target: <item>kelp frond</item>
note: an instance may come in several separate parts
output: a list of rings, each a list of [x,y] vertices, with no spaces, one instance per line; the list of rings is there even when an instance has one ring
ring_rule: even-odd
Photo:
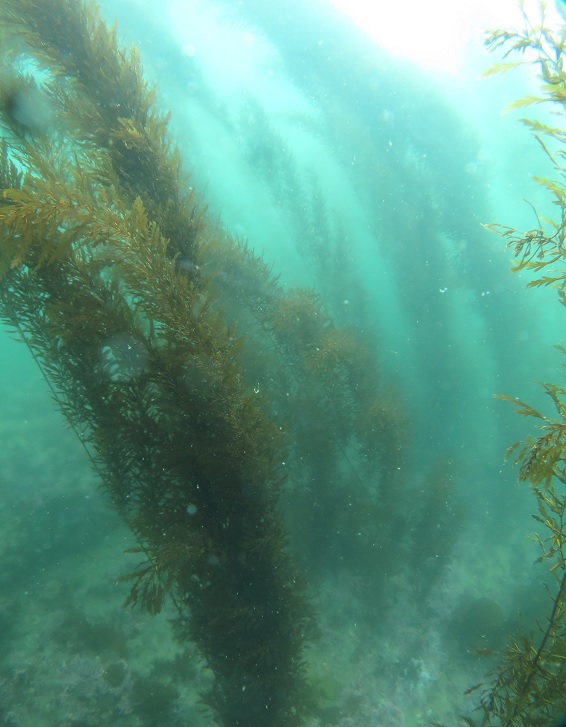
[[[498,397],[514,403],[518,415],[537,420],[539,433],[509,447],[508,454],[519,467],[518,480],[529,483],[537,504],[537,512],[533,516],[540,528],[535,537],[541,549],[540,562],[546,565],[553,588],[548,588],[552,604],[546,624],[539,627],[537,637],[526,636],[513,640],[499,654],[500,660],[490,684],[484,685],[479,710],[482,715],[481,724],[502,727],[542,727],[549,724],[566,706],[566,529],[566,389],[554,384],[544,384],[543,388],[553,404],[556,417],[546,416],[524,402],[503,396]],[[556,219],[541,218],[533,207],[538,226],[526,232],[502,225],[487,226],[502,236],[515,256],[513,271],[531,271],[535,276],[527,287],[553,286],[558,290],[560,301],[564,302],[566,248],[566,168],[564,164],[566,136],[562,128],[531,119],[522,119],[553,166],[553,176],[549,178],[535,177],[535,181],[549,196],[557,211]],[[545,7],[541,2],[539,22],[533,25],[523,9],[524,26],[522,30],[491,32],[487,39],[488,48],[502,52],[504,59],[511,56],[527,56],[524,61],[539,66],[540,94],[519,100],[511,108],[549,105],[553,113],[562,119],[566,118],[566,72],[564,68],[564,52],[566,48],[566,26],[554,31],[545,24]],[[495,65],[493,72],[505,72],[518,64],[507,63]]]
[[[107,29],[94,5],[71,0],[7,0],[0,5],[0,33],[18,48],[10,58],[10,75],[25,85],[20,69],[25,66],[42,78],[42,87],[63,121],[35,134],[12,123],[9,104],[0,105],[0,120],[7,131],[0,163],[0,315],[25,341],[51,386],[63,414],[79,436],[112,503],[132,531],[146,562],[132,573],[129,602],[157,614],[165,597],[171,598],[181,616],[190,610],[191,618],[183,633],[194,641],[213,672],[218,721],[228,725],[236,711],[271,727],[296,727],[303,722],[301,663],[305,629],[312,615],[290,557],[276,505],[284,477],[280,464],[284,460],[281,428],[270,418],[265,398],[249,390],[242,361],[242,342],[227,324],[210,279],[200,273],[199,240],[215,238],[217,248],[227,244],[206,217],[194,191],[182,183],[178,155],[168,141],[167,116],[156,109],[154,92],[144,81],[138,51],[118,48],[115,29]],[[255,688],[232,690],[235,679]]]

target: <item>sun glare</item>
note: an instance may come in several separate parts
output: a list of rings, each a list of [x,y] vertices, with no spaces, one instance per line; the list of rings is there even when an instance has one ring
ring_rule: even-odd
[[[481,45],[483,32],[491,28],[515,26],[520,22],[517,0],[426,0],[406,0],[402,2],[387,0],[329,0],[365,30],[368,35],[381,47],[390,52],[428,68],[452,74],[459,73],[474,49]],[[536,0],[527,0],[525,4],[527,11],[534,9],[534,18],[538,14]]]

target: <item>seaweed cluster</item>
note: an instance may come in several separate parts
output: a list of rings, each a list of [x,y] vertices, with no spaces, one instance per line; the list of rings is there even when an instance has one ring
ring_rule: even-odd
[[[566,550],[566,389],[558,384],[544,383],[543,389],[554,409],[555,416],[547,416],[524,402],[505,396],[499,397],[513,403],[519,415],[538,420],[537,432],[509,448],[508,454],[519,467],[518,480],[528,483],[537,505],[537,513],[533,515],[539,528],[536,538],[542,551],[538,561],[547,568],[547,588],[551,601],[547,620],[538,626],[536,633],[513,638],[505,648],[479,652],[498,656],[499,664],[493,672],[491,682],[473,687],[470,692],[481,689],[480,724],[507,727],[537,727],[552,724],[566,713]],[[499,224],[486,226],[502,235],[515,258],[513,271],[529,271],[535,275],[527,287],[552,287],[557,291],[560,304],[564,305],[566,276],[561,267],[565,258],[566,230],[566,172],[564,164],[566,137],[563,126],[566,115],[566,71],[564,67],[564,54],[566,47],[566,26],[553,30],[545,20],[545,7],[541,2],[539,22],[533,22],[523,10],[524,24],[522,30],[499,30],[488,33],[487,46],[492,50],[503,51],[503,62],[494,66],[490,73],[504,73],[525,62],[538,66],[541,86],[538,94],[523,98],[512,104],[511,109],[543,104],[552,115],[543,119],[521,119],[536,139],[552,166],[553,177],[534,179],[549,195],[556,212],[555,219],[544,218],[535,212],[539,227],[524,232]],[[465,718],[466,725],[477,725],[476,720]]]
[[[180,182],[178,156],[168,145],[166,119],[153,109],[154,94],[144,83],[136,50],[124,53],[93,7],[55,0],[51,2],[6,2],[1,11],[2,28],[12,47],[12,72],[21,94],[41,94],[59,121],[39,130],[21,122],[5,96],[3,107],[4,142],[1,166],[2,316],[21,334],[54,389],[59,406],[83,442],[105,489],[136,537],[142,564],[128,577],[133,584],[128,601],[156,614],[169,594],[179,611],[179,626],[197,646],[217,680],[206,700],[222,725],[297,724],[303,719],[302,654],[312,616],[297,574],[285,549],[285,538],[276,507],[281,484],[282,436],[262,401],[246,385],[238,359],[242,344],[215,308],[212,294],[199,275],[196,249],[207,228],[195,200]]]
[[[127,603],[157,615],[168,597],[177,611],[176,631],[180,639],[194,643],[215,681],[203,699],[221,726],[289,727],[302,724],[313,707],[302,662],[316,627],[303,579],[291,555],[283,511],[292,499],[307,516],[311,543],[298,542],[312,553],[322,546],[327,569],[340,548],[365,547],[372,558],[392,537],[405,424],[396,399],[384,397],[372,355],[353,332],[336,327],[317,295],[306,290],[284,290],[262,260],[209,219],[201,199],[181,171],[180,157],[168,138],[167,117],[155,109],[156,92],[144,82],[138,50],[123,51],[93,5],[67,0],[4,0],[0,6],[0,31],[7,58],[0,79],[1,164],[0,168],[0,315],[28,346],[67,421],[79,437],[107,495],[136,538],[140,567],[122,579],[132,584]],[[375,569],[370,557],[363,562],[366,573]]]

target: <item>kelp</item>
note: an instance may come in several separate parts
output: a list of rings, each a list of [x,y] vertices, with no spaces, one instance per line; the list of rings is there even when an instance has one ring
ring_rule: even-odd
[[[58,405],[84,445],[105,491],[135,536],[141,565],[125,579],[132,585],[127,602],[156,615],[169,597],[178,611],[178,635],[195,643],[214,676],[214,686],[203,698],[221,725],[299,725],[307,710],[302,662],[313,619],[301,579],[286,550],[286,538],[277,508],[285,447],[281,430],[269,416],[267,403],[247,386],[239,359],[242,342],[225,323],[207,283],[197,273],[195,247],[206,221],[195,209],[195,194],[183,192],[176,153],[171,151],[166,136],[166,120],[153,110],[154,97],[142,80],[138,55],[117,50],[115,32],[107,30],[94,7],[75,2],[4,2],[0,14],[4,33],[22,41],[13,60],[13,76],[21,64],[36,64],[42,90],[62,124],[33,132],[14,122],[11,106],[4,104],[0,218],[1,265],[0,306],[3,319],[21,334],[54,390]]]
[[[3,136],[0,177],[0,315],[23,338],[53,391],[57,404],[82,442],[105,492],[135,536],[140,564],[121,580],[131,586],[126,603],[157,615],[169,599],[177,613],[176,634],[194,643],[215,678],[211,690],[202,696],[220,725],[301,726],[313,707],[302,663],[316,626],[303,579],[292,558],[281,505],[282,497],[297,501],[328,570],[334,568],[337,547],[332,538],[360,546],[360,534],[373,557],[391,536],[405,433],[403,412],[396,395],[383,395],[374,357],[355,333],[336,326],[317,294],[299,289],[286,290],[264,262],[207,216],[205,204],[181,168],[179,154],[168,136],[168,116],[157,109],[155,92],[144,80],[138,51],[119,48],[116,29],[105,26],[95,5],[66,0],[2,0],[0,22],[7,62],[0,76],[0,120]],[[47,112],[38,124],[17,109],[21,99],[40,99]]]
[[[518,480],[529,484],[538,509],[533,517],[539,525],[539,534],[535,536],[542,551],[538,561],[546,567],[550,602],[548,618],[534,632],[514,638],[503,650],[485,652],[500,659],[490,682],[473,687],[468,693],[481,692],[478,721],[468,717],[463,720],[469,725],[498,725],[502,727],[544,727],[566,712],[566,388],[547,382],[542,386],[555,411],[555,416],[546,416],[528,404],[507,396],[498,397],[514,404],[519,415],[537,420],[537,430],[525,440],[510,447],[507,454],[519,468]],[[513,272],[524,271],[534,274],[527,287],[551,287],[556,290],[561,304],[565,302],[566,273],[561,268],[565,260],[566,208],[566,136],[561,126],[534,119],[520,119],[538,142],[544,154],[551,162],[553,174],[548,178],[534,177],[535,181],[549,196],[557,215],[552,219],[541,217],[533,207],[538,227],[523,232],[501,224],[485,226],[503,236],[514,256]],[[494,66],[490,73],[505,73],[524,63],[535,64],[539,68],[540,93],[514,102],[510,108],[515,109],[537,105],[547,109],[553,117],[563,122],[566,116],[566,71],[564,67],[564,52],[566,48],[566,26],[553,31],[545,21],[545,6],[541,2],[539,22],[533,23],[521,6],[524,23],[522,30],[496,30],[487,35],[487,46],[493,51],[503,51],[503,62]],[[519,61],[506,61],[519,57]]]
[[[245,362],[251,386],[269,397],[270,407],[285,430],[292,435],[284,467],[289,475],[282,499],[290,514],[289,526],[295,537],[291,539],[315,577],[334,577],[338,553],[342,553],[340,562],[352,572],[360,572],[363,589],[374,588],[383,596],[386,586],[380,579],[376,563],[390,556],[389,567],[400,561],[399,534],[403,521],[404,464],[410,420],[400,393],[384,387],[374,355],[357,331],[336,325],[320,293],[313,290],[284,287],[268,265],[254,254],[244,242],[235,240],[232,246],[219,245],[217,237],[208,238],[202,243],[202,267],[211,278],[211,286],[225,304],[235,329],[246,331]]]

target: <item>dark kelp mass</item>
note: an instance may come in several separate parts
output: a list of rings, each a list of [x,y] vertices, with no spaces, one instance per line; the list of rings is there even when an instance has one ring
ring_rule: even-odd
[[[304,654],[316,630],[303,579],[290,554],[280,504],[282,491],[295,493],[304,511],[312,550],[328,567],[349,538],[369,555],[387,552],[396,507],[403,433],[402,405],[394,398],[382,396],[374,360],[353,332],[336,327],[313,292],[301,290],[283,291],[272,271],[243,244],[235,241],[208,218],[202,202],[180,169],[179,157],[168,137],[167,118],[155,108],[155,93],[144,80],[137,50],[122,51],[94,7],[69,0],[8,0],[1,3],[0,18],[6,60],[0,80],[2,139],[0,218],[0,306],[3,319],[24,340],[52,389],[59,408],[82,442],[105,492],[136,538],[140,567],[122,579],[132,584],[127,602],[157,615],[167,597],[175,605],[177,637],[194,643],[215,680],[203,699],[220,725],[289,727],[302,724],[315,707],[305,677]],[[358,488],[355,497],[347,488],[380,470],[384,494],[378,501]],[[43,124],[34,123],[25,109],[43,109]],[[308,505],[324,493],[324,507]],[[369,556],[362,567],[374,569]]]
[[[215,676],[215,687],[205,698],[222,725],[299,725],[304,711],[301,660],[311,616],[300,581],[288,556],[276,505],[281,484],[282,438],[263,401],[246,386],[239,361],[240,340],[225,324],[205,281],[197,275],[196,247],[208,228],[191,195],[183,196],[176,155],[167,147],[166,120],[153,111],[153,94],[145,87],[136,52],[123,53],[93,7],[71,2],[4,2],[2,20],[5,33],[17,35],[10,81],[19,94],[43,94],[55,121],[44,133],[22,126],[5,97],[3,121],[6,127],[2,166],[2,315],[20,332],[54,388],[61,409],[86,446],[105,489],[136,537],[143,563],[128,579],[133,583],[128,601],[158,614],[165,596],[172,596],[179,613],[179,630],[195,642]],[[39,90],[31,76],[16,71],[27,61],[47,75]]]

